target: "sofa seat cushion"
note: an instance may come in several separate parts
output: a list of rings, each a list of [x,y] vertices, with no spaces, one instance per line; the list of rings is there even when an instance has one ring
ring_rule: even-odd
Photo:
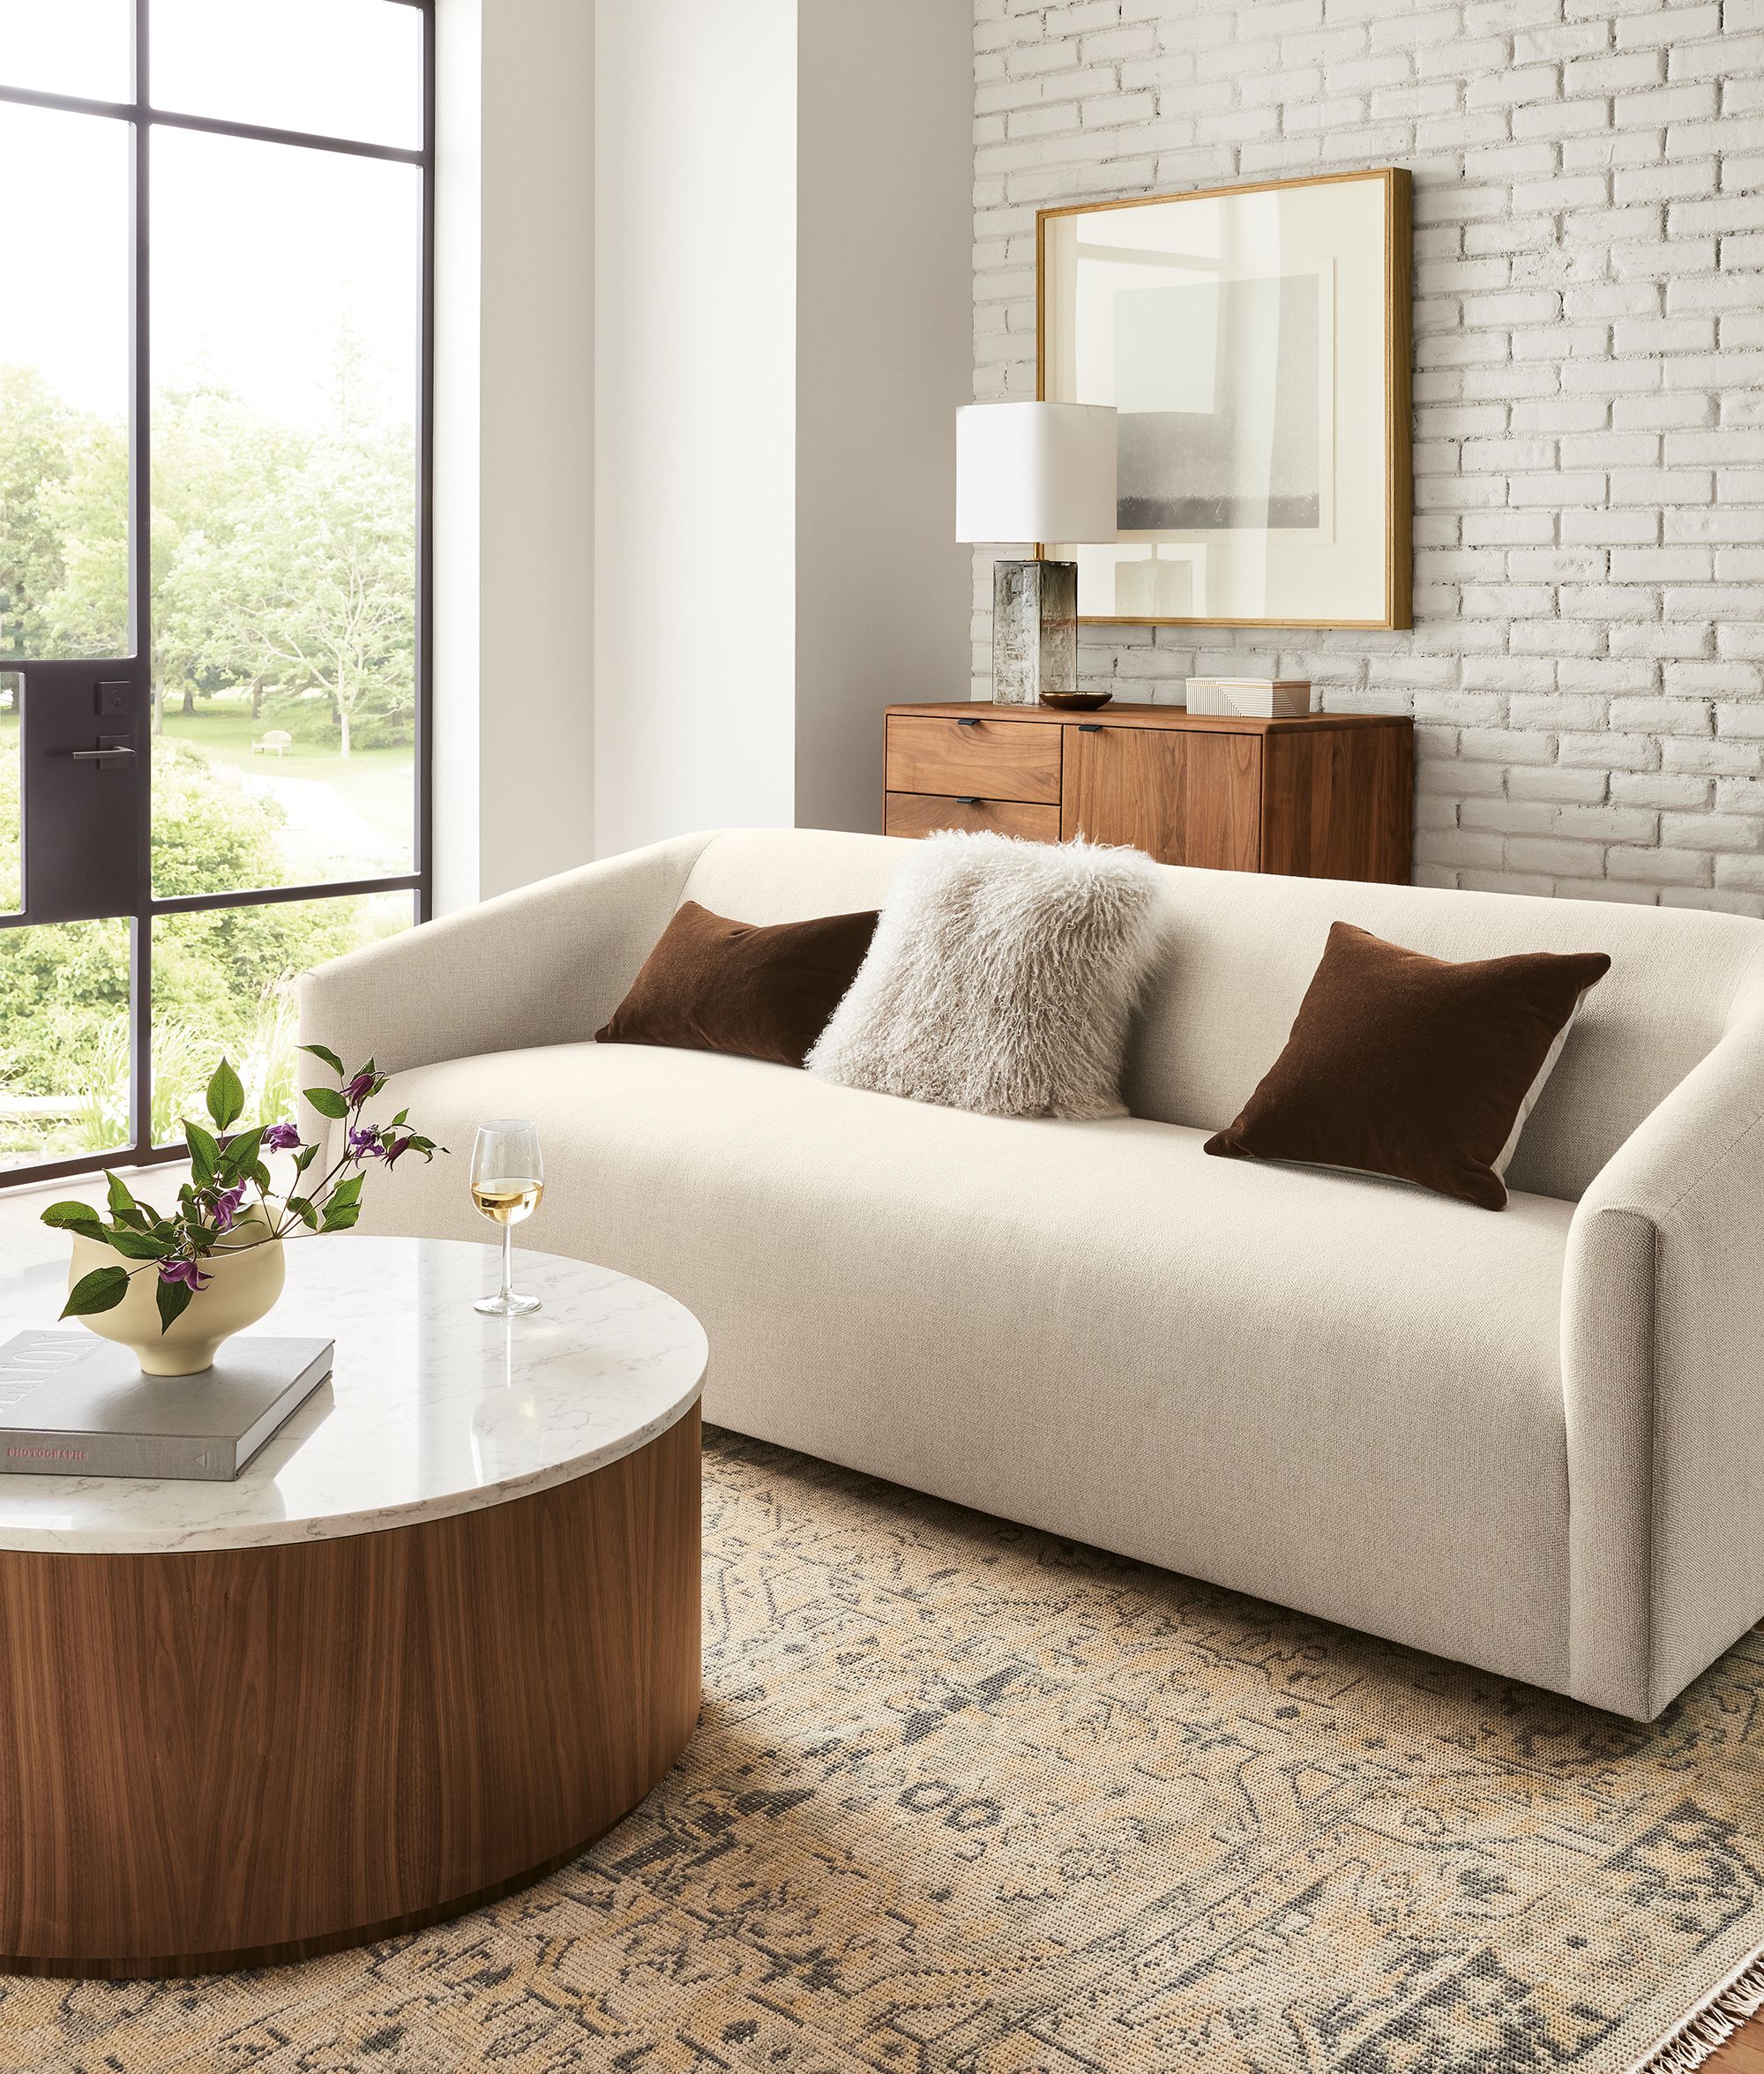
[[[1558,1333],[1569,1203],[1517,1193],[1502,1217],[1382,1179],[1203,1157],[1206,1132],[1128,1118],[1091,1122],[1000,1119],[901,1101],[744,1058],[654,1048],[569,1044],[438,1064],[393,1076],[384,1102],[410,1107],[455,1155],[373,1189],[363,1228],[488,1239],[468,1204],[463,1150],[482,1117],[524,1112],[539,1120],[549,1177],[544,1207],[520,1238],[534,1247],[599,1261],[662,1284],[699,1314],[712,1345],[706,1417],[925,1490],[1514,1675],[1560,1683],[1566,1662],[1567,1483]]]

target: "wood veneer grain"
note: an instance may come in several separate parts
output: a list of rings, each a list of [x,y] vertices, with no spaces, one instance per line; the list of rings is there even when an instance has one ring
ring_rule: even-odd
[[[1039,841],[1059,841],[1061,812],[1058,805],[1039,805],[979,797],[968,799],[889,791],[885,801],[885,833],[890,835],[917,838],[945,830],[985,830]]]
[[[925,795],[977,795],[987,798],[1058,805],[1061,796],[1061,731],[1000,726],[989,716],[890,717],[886,723],[887,782],[890,791]]]
[[[1269,873],[1404,883],[1409,875],[1412,834],[1412,735],[1404,729],[1377,731],[1282,734],[1270,738],[1265,746],[1260,868]]]
[[[0,1970],[121,1977],[177,1974],[293,1959],[435,1921],[541,1876],[612,1825],[659,1781],[691,1735],[699,1703],[699,1415],[696,1407],[652,1442],[599,1471],[525,1498],[408,1528],[259,1549],[147,1556],[0,1553]]]
[[[1068,747],[1069,767],[1061,832],[1068,837],[1084,833],[1098,842],[1131,843],[1163,863],[1248,872],[1259,868],[1261,743],[1250,736],[1119,728],[1074,732]]]

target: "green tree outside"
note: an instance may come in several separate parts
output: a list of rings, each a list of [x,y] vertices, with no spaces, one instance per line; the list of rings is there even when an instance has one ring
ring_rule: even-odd
[[[334,417],[322,433],[272,422],[213,379],[187,379],[156,399],[153,496],[153,879],[161,895],[285,884],[281,807],[247,787],[243,772],[164,730],[167,715],[238,713],[213,738],[231,742],[273,728],[341,765],[358,750],[409,750],[415,715],[415,452],[408,429],[389,428],[369,410],[359,350],[347,336],[339,346]],[[63,404],[35,370],[0,367],[0,661],[126,653],[128,447],[125,429]],[[102,922],[0,931],[0,1163],[116,1139],[117,1102],[126,1103],[127,925]],[[153,947],[156,1067],[174,1116],[184,1051],[193,1073],[221,1046],[260,1060],[265,1096],[287,1078],[293,977],[400,921],[384,901],[340,900],[267,905],[161,919]],[[17,900],[5,880],[19,842],[18,713],[0,710],[0,899]],[[88,1111],[73,1118],[10,1114],[7,1098],[64,1097],[88,1096]]]

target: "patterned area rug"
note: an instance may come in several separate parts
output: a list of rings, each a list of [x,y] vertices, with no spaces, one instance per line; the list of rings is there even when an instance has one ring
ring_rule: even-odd
[[[811,2074],[1519,2074],[1529,2069],[1624,2074],[1764,1945],[1764,1636],[1749,1636],[1656,1726],[1644,1729],[1298,1616],[977,1516],[754,1442],[706,1436],[706,1708],[686,1757],[646,1805],[570,1869],[495,1906],[426,1933],[293,1968],[174,1984],[0,1981],[0,2064],[41,2074],[447,2074],[480,2066],[518,2074],[711,2074],[735,2068]]]

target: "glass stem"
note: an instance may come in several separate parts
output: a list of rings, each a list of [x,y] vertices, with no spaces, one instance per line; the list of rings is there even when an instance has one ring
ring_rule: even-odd
[[[503,1228],[503,1249],[502,1298],[505,1302],[512,1298],[512,1224],[505,1224]]]

